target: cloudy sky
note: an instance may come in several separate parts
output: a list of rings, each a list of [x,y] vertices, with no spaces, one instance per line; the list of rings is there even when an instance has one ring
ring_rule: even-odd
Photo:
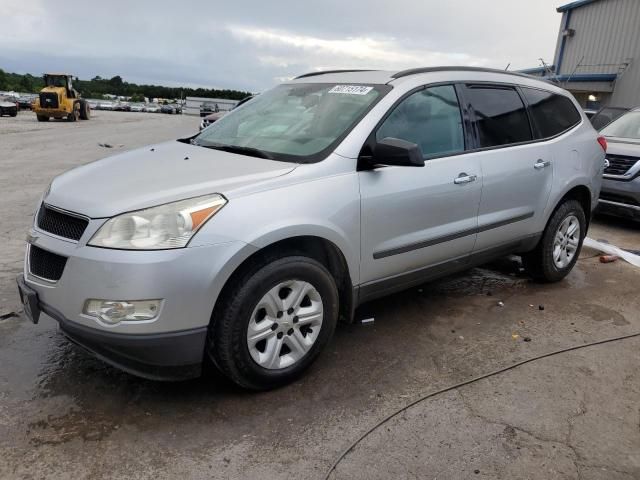
[[[509,62],[512,69],[538,66],[540,57],[552,64],[560,16],[554,9],[565,2],[554,0],[324,0],[317,2],[310,0],[185,0],[181,1],[149,0],[2,0],[2,27],[0,31],[0,67],[6,71],[39,74],[45,71],[70,71],[81,78],[121,76],[129,82],[226,88],[260,91],[292,76],[309,71],[347,67],[392,69],[439,65],[472,65],[505,68]]]

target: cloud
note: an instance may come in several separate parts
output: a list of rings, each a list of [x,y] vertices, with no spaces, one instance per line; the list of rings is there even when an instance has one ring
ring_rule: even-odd
[[[393,70],[407,68],[418,65],[426,66],[444,64],[484,65],[488,63],[488,59],[455,52],[442,52],[413,49],[393,38],[374,38],[367,36],[341,38],[322,38],[289,32],[234,25],[226,28],[235,38],[252,43],[259,53],[286,50],[287,56],[280,56],[271,54],[261,55],[257,58],[264,64],[286,68],[292,64],[307,63],[312,70],[320,70],[343,67],[367,67]]]
[[[555,10],[557,0],[439,0],[324,0],[320,2],[241,0],[230,2],[212,2],[208,0],[188,0],[177,6],[173,0],[65,0],[61,3],[42,0],[2,0],[3,24],[0,34],[0,69],[37,74],[47,70],[67,70],[83,78],[120,75],[127,81],[174,85],[220,87],[259,91],[303,72],[339,68],[368,68],[393,70],[419,66],[462,64],[503,68],[510,62],[514,69],[535,66],[541,56],[551,63],[560,19]]]

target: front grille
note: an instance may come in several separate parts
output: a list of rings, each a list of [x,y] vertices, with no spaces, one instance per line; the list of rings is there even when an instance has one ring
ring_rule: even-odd
[[[607,158],[610,164],[605,170],[604,173],[612,175],[624,175],[634,164],[640,160],[640,158],[628,156],[611,154],[607,154],[606,158]]]
[[[83,218],[61,212],[51,208],[43,203],[38,213],[37,226],[42,230],[58,236],[78,241],[84,232],[88,224],[88,220]]]
[[[56,93],[50,92],[42,92],[39,97],[40,99],[40,108],[46,108],[57,109],[59,105],[58,102],[58,97]]]
[[[30,245],[29,250],[29,269],[31,274],[44,279],[52,281],[56,281],[60,279],[66,264],[67,258],[42,249],[34,245]]]

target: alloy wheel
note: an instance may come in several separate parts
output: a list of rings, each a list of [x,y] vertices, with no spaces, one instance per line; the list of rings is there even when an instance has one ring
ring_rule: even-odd
[[[312,284],[299,280],[289,280],[280,283],[268,291],[257,304],[250,318],[247,331],[247,345],[252,359],[263,368],[274,370],[290,367],[302,359],[310,350],[318,338],[323,320],[323,304],[320,294]]]
[[[580,241],[580,224],[578,219],[575,215],[570,215],[563,220],[556,231],[553,247],[553,257],[554,265],[559,269],[564,269],[571,263],[577,253]]]

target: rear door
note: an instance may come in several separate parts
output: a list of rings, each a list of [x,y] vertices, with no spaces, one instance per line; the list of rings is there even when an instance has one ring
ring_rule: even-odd
[[[465,86],[464,95],[474,121],[477,152],[483,174],[483,188],[478,217],[478,234],[474,252],[484,251],[517,241],[535,233],[551,191],[553,176],[553,167],[549,147],[544,143],[534,141],[534,133],[525,104],[518,89],[512,85],[470,84]]]

